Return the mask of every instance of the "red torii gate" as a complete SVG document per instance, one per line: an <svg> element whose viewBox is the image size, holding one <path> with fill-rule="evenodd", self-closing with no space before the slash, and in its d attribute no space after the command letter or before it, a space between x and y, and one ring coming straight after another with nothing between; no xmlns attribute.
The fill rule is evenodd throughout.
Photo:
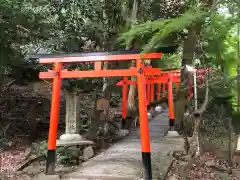
<svg viewBox="0 0 240 180"><path fill-rule="evenodd" d="M149 104L149 102L153 102L155 99L154 93L155 89L154 88L154 84L158 84L157 93L157 99L160 100L161 86L162 84L163 96L164 98L166 94L166 84L168 84L168 94L169 116L169 122L170 128L174 126L174 122L175 118L174 116L173 97L173 92L172 84L174 83L176 84L176 88L178 88L181 81L180 70L161 71L161 69L159 68L152 68L152 66L147 66L145 67L144 68L144 74L146 77L146 84L147 86L145 94L146 96L147 104ZM122 86L122 127L124 127L126 122L127 116L127 97L128 85L135 85L138 83L135 81L129 80L128 77L124 77L124 78L115 84L118 86ZM207 71L211 70L207 68L208 69L201 68L203 69L196 69L196 73L198 80L198 81L200 85L203 81L206 71ZM193 82L191 78L189 78L188 87L188 97L190 100L193 96Z"/></svg>
<svg viewBox="0 0 240 180"><path fill-rule="evenodd" d="M56 147L57 134L58 130L59 108L60 99L61 81L64 78L80 78L101 77L128 76L137 76L138 93L139 101L140 130L141 139L142 157L142 161L144 169L144 177L149 180L152 179L151 155L150 146L150 142L146 101L145 93L146 89L145 77L144 70L144 65L141 59L159 59L162 55L162 53L151 53L142 55L138 53L127 54L123 54L118 52L113 52L109 53L101 53L69 54L47 55L36 55L40 63L45 64L54 64L54 68L53 71L44 72L40 72L40 79L53 79L52 90L52 98L50 119L50 123L48 139L48 148L46 170L46 174L54 174L55 165ZM125 61L128 60L136 60L136 66L129 69L107 70L102 70L102 63L108 61ZM94 62L94 70L82 71L78 70L72 71L62 69L62 63L73 63L76 62Z"/></svg>
<svg viewBox="0 0 240 180"><path fill-rule="evenodd" d="M166 85L169 74L171 74L172 78L172 83L175 83L176 87L177 88L178 88L181 81L180 72L180 70L161 71L161 69L159 68L153 68L150 66L144 67L144 68L146 79L147 89L146 94L146 98L148 103L152 101L154 101L154 90L153 85L156 84L158 85L157 92L157 99L160 100L161 94L161 86L162 84L163 96L164 97L165 97L166 91ZM136 85L136 82L130 80L126 77L122 78L124 79L116 83L117 86L123 86L122 94L125 94L128 85L132 84ZM212 70L208 68L204 69L202 68L200 69L196 69L198 84L202 84L204 80L205 73L208 71L210 72ZM189 81L190 79L188 86L189 90L189 94L188 95L190 100L192 97L193 93L191 88L193 87L193 83L190 78Z"/></svg>
<svg viewBox="0 0 240 180"><path fill-rule="evenodd" d="M158 100L160 100L160 93L161 83L165 85L168 84L168 96L169 116L169 124L171 129L174 125L174 119L175 121L174 112L173 91L173 83L179 84L181 79L177 77L174 73L175 72L169 73L171 72L164 72L160 71L160 68L153 68L150 66L146 66L148 67L144 67L144 72L146 84L147 86L145 94L146 98L146 105L150 104L148 103L154 101L154 84L158 84ZM126 77L125 76L122 80L115 84L118 86L122 86L122 126L124 127L126 122L127 116L127 97L128 85L132 84L133 85L137 85L137 82L135 81L130 80ZM155 78L154 75L159 75ZM164 87L165 92L166 91L166 87Z"/></svg>

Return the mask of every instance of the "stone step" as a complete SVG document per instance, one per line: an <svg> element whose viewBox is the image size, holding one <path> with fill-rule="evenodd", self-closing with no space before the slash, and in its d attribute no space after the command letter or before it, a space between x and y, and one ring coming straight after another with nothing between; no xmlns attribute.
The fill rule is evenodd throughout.
<svg viewBox="0 0 240 180"><path fill-rule="evenodd" d="M83 139L84 140L74 141L69 141L57 140L57 147L66 146L77 146L80 145L78 146L87 145L93 145L94 143L95 142L91 141Z"/></svg>

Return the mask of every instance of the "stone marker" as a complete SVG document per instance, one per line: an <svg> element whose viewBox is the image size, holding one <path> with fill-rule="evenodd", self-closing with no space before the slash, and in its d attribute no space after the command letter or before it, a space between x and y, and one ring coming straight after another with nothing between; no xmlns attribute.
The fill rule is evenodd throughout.
<svg viewBox="0 0 240 180"><path fill-rule="evenodd" d="M65 134L61 135L58 141L57 142L57 146L74 145L78 145L93 144L93 142L85 139L79 134L80 120L79 116L80 112L80 103L79 94L78 96L77 92L73 92L69 93L69 91L66 95L66 125Z"/></svg>

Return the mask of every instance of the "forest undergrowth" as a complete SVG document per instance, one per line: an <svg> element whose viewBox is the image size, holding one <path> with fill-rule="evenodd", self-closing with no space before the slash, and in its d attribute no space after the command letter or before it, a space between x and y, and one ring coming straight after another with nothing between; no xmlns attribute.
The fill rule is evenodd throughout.
<svg viewBox="0 0 240 180"><path fill-rule="evenodd" d="M41 83L37 82L37 83L19 86L20 85L12 85L0 95L1 116L0 129L1 127L0 140L0 179L7 180L25 180L32 179L35 175L45 171L45 166L47 147L47 141L49 124L50 104L50 99L51 95L49 91L50 87L45 83ZM66 148L62 148L58 148L57 157L58 161L56 170L58 173L69 172L73 171L77 167L74 161L76 149ZM88 94L85 94L81 100L81 107L80 116L82 123L80 129L81 134L86 135L91 124L91 120L90 116L94 107L94 97L92 92ZM64 97L62 97L60 106L59 135L63 134L65 130L65 102ZM101 139L95 141L94 151L95 155L99 153L102 148L103 143ZM119 108L115 107L110 107L110 118L113 119L116 113L119 113ZM106 139L104 142L104 149L112 145L117 139ZM30 137L35 133L34 140ZM63 162L65 163L60 162L61 159L68 160ZM36 111L33 115L32 111Z"/></svg>
<svg viewBox="0 0 240 180"><path fill-rule="evenodd" d="M236 152L237 135L239 134L239 126L238 119L239 115L231 108L231 103L221 98L212 101L202 116L202 122L200 126L199 138L200 146L200 156L193 157L193 161L187 171L187 175L183 173L183 168L186 163L185 159L173 158L173 164L171 169L168 175L168 180L179 179L184 179L195 180L199 179L210 180L236 180L240 179L240 154Z"/></svg>

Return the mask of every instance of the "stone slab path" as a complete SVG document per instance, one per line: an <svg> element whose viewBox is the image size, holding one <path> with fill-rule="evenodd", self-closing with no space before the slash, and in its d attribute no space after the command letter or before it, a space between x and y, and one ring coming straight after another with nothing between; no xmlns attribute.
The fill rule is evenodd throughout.
<svg viewBox="0 0 240 180"><path fill-rule="evenodd" d="M129 136L118 142L105 151L86 162L81 165L75 172L64 175L62 179L73 180L135 180L143 178L142 171L141 148L140 141L139 130L134 131ZM155 116L149 123L151 139L151 148L153 175L153 179L160 179L166 171L171 162L171 161L168 155L170 151L177 150L183 150L183 138L179 137L166 137L165 135L169 129L168 122L168 111L163 109L163 112Z"/></svg>

